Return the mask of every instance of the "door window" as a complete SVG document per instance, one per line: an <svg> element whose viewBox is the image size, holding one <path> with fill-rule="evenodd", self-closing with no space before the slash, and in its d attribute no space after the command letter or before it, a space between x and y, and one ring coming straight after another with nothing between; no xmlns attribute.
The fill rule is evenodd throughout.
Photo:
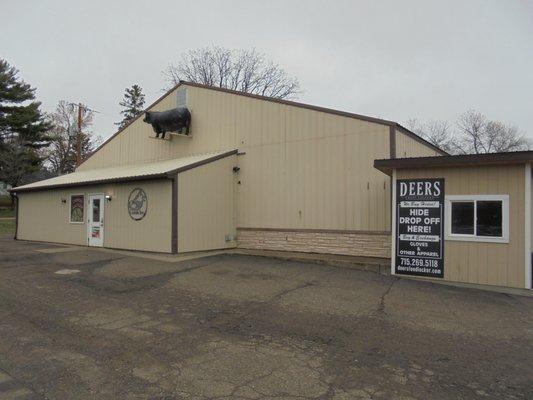
<svg viewBox="0 0 533 400"><path fill-rule="evenodd" d="M93 199L92 202L92 222L100 222L100 199Z"/></svg>

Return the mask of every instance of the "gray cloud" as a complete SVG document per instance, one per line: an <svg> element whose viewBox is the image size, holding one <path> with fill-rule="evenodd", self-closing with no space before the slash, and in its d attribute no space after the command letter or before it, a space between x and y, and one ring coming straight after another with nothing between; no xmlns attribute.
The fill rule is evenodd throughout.
<svg viewBox="0 0 533 400"><path fill-rule="evenodd" d="M113 123L119 120L119 102L125 88L136 82L142 86L149 103L161 95L165 85L161 71L184 51L213 44L231 48L257 48L300 79L304 91L299 100L310 103L404 122L408 118L453 120L466 109L475 108L492 118L516 124L533 138L533 76L531 69L533 58L533 3L528 1L390 1L212 1L153 1L149 2L113 1L69 2L65 1L3 2L0 30L1 55L20 70L22 78L38 88L38 96L46 110L53 110L58 100L82 101L102 113L96 115L94 131L106 138L116 130Z"/></svg>

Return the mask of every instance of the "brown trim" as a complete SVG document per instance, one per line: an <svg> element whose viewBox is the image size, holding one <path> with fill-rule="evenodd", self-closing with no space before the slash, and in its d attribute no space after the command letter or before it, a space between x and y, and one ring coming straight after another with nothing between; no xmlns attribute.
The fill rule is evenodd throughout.
<svg viewBox="0 0 533 400"><path fill-rule="evenodd" d="M513 152L465 155L443 156L424 157L412 158L379 159L374 161L374 167L385 173L390 174L393 169L418 168L453 167L468 167L486 165L493 165L512 164L529 163L533 163L533 151L521 151L519 152Z"/></svg>
<svg viewBox="0 0 533 400"><path fill-rule="evenodd" d="M171 205L172 209L171 214L172 221L171 228L171 253L178 253L178 174L175 174L172 180L172 192L171 199L172 203Z"/></svg>
<svg viewBox="0 0 533 400"><path fill-rule="evenodd" d="M390 152L390 158L392 159L396 158L396 127L392 125L389 128L389 132Z"/></svg>
<svg viewBox="0 0 533 400"><path fill-rule="evenodd" d="M180 84L222 92L270 102L312 110L342 116L359 119L364 121L387 125L395 124L395 122L379 118L358 114L338 110L299 102L281 99L249 93L215 86L208 85L185 81L180 81Z"/></svg>
<svg viewBox="0 0 533 400"><path fill-rule="evenodd" d="M81 165L115 137L131 125L135 121L143 116L144 112L149 110L155 106L176 89L182 85L195 87L222 92L276 103L327 113L384 125L389 126L396 126L409 136L418 141L430 147L443 154L449 154L397 123L393 121L333 109L292 101L280 99L243 92L214 86L184 81L181 81L170 89L149 106L140 114L126 125L111 136L80 163Z"/></svg>
<svg viewBox="0 0 533 400"><path fill-rule="evenodd" d="M17 195L15 193L15 205L16 209L15 214L15 229L14 240L17 240L18 232L19 214L19 199Z"/></svg>
<svg viewBox="0 0 533 400"><path fill-rule="evenodd" d="M344 234L354 234L377 235L389 235L392 233L389 231L381 231L359 230L346 230L324 229L309 229L293 228L295 229L287 228L265 228L243 227L237 227L237 230L248 231L265 231L282 232L305 233L321 233Z"/></svg>
<svg viewBox="0 0 533 400"><path fill-rule="evenodd" d="M199 161L179 168L171 171L166 174L175 174L179 173L210 163L224 158L228 156L237 154L239 150L236 149L229 151L210 158Z"/></svg>

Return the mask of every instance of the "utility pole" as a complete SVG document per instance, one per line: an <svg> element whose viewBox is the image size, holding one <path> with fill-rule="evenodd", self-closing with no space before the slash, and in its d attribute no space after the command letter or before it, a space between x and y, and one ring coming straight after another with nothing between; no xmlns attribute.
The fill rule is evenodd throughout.
<svg viewBox="0 0 533 400"><path fill-rule="evenodd" d="M78 130L77 134L76 151L76 166L79 166L81 163L81 158L82 136L82 107L83 107L81 103L78 103Z"/></svg>
<svg viewBox="0 0 533 400"><path fill-rule="evenodd" d="M76 152L76 166L80 165L82 161L82 151L83 135L82 131L84 110L89 111L95 113L99 113L99 111L94 110L87 107L80 102L76 103L68 102L68 104L74 107L78 107L77 129L75 146Z"/></svg>

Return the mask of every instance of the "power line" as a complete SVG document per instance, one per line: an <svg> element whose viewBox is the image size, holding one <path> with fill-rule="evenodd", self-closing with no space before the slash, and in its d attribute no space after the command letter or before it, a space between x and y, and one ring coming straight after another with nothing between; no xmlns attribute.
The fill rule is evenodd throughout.
<svg viewBox="0 0 533 400"><path fill-rule="evenodd" d="M86 110L89 111L96 113L101 113L101 112L90 108L83 104L82 103L66 102L69 106L70 105L77 107L80 106Z"/></svg>

